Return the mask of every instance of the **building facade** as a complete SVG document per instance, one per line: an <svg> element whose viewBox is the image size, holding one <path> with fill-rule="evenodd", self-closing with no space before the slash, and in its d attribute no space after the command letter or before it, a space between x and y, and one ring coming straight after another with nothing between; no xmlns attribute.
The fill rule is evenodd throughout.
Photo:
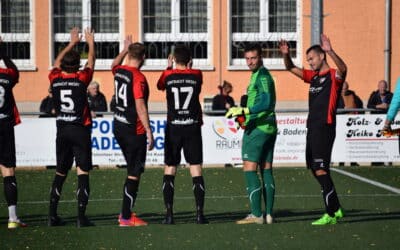
<svg viewBox="0 0 400 250"><path fill-rule="evenodd" d="M46 95L49 84L47 76L57 53L69 40L69 29L74 26L81 28L92 27L95 31L97 58L94 77L109 101L113 93L113 78L110 67L112 61L122 48L124 37L128 34L132 34L135 41L143 42L147 49L147 62L142 68L151 88L150 102L164 102L165 94L156 90L156 81L167 64L167 57L176 43L185 43L191 48L194 59L194 67L204 71L203 97L216 95L219 86L225 79L234 85L233 96L237 102L246 89L250 74L243 58L243 47L250 42L260 42L263 47L264 65L270 69L276 82L278 103L306 102L308 86L284 70L284 66L278 50L279 39L287 39L291 47L294 61L299 67L308 67L304 54L306 49L310 46L310 28L311 0L1 0L0 8L1 18L1 35L7 52L14 60L21 71L20 82L14 91L18 103L28 102L37 103ZM324 32L330 37L335 50L347 64L349 69L347 79L352 89L365 100L377 86L378 81L384 78L385 0L357 0L351 1L324 1ZM391 71L392 87L400 73L400 23L395 21L400 14L400 0L392 0L392 32ZM85 58L85 42L79 45L82 51L81 57Z"/></svg>

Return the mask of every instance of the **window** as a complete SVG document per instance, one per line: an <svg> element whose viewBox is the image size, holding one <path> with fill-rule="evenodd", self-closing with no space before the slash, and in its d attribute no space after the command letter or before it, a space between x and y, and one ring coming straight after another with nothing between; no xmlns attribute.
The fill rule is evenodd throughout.
<svg viewBox="0 0 400 250"><path fill-rule="evenodd" d="M299 0L230 0L230 10L231 34L229 46L230 56L230 69L248 69L243 58L244 54L244 48L248 43L255 42L260 42L262 46L263 50L264 65L272 69L280 69L284 68L283 61L280 54L278 45L280 39L284 39L288 41L291 48L291 53L294 63L301 64L300 21L301 12Z"/></svg>
<svg viewBox="0 0 400 250"><path fill-rule="evenodd" d="M210 41L211 33L210 26L211 6L212 0L141 0L142 16L142 23L143 41L146 47L146 61L143 69L164 69L167 64L167 58L174 46L179 43L184 43L192 50L193 62L195 66L204 69L212 68L211 63L211 45Z"/></svg>
<svg viewBox="0 0 400 250"><path fill-rule="evenodd" d="M20 70L30 70L34 69L34 58L32 54L34 50L33 44L31 22L32 19L31 14L32 5L31 0L0 0L0 8L1 18L0 33L3 40L3 45L6 53L14 62Z"/></svg>
<svg viewBox="0 0 400 250"><path fill-rule="evenodd" d="M72 27L79 27L81 31L90 26L95 31L96 63L96 69L109 69L113 59L119 54L121 42L119 33L122 33L120 19L121 14L122 16L121 7L118 0L53 0L53 4L52 8L53 18L54 43L53 50L53 59L58 55L59 51L63 49L68 43L70 39L69 33ZM87 59L87 47L85 42L81 42L78 46L82 59Z"/></svg>

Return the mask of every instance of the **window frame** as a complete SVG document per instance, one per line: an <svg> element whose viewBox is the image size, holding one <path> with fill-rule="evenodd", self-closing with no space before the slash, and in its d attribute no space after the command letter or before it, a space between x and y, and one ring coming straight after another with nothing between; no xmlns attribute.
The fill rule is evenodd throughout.
<svg viewBox="0 0 400 250"><path fill-rule="evenodd" d="M180 32L180 0L171 0L171 33L144 33L143 20L144 16L143 9L143 1L147 0L139 0L139 15L140 19L139 32L139 39L142 43L147 42L178 42L183 40L186 41L207 42L207 59L193 59L193 67L203 70L214 70L212 52L213 48L212 35L212 21L213 17L212 14L213 9L212 0L206 0L207 4L207 33L201 33L195 32L191 33L185 32ZM152 59L146 58L144 65L142 66L142 70L164 70L167 66L167 58L157 59Z"/></svg>
<svg viewBox="0 0 400 250"><path fill-rule="evenodd" d="M228 31L228 42L227 47L228 54L228 70L248 70L248 66L247 66L244 58L232 58L232 43L236 41L256 42L259 41L278 41L283 38L284 39L292 38L294 35L296 40L290 39L290 41L297 41L296 57L292 58L295 65L302 65L302 0L296 0L296 32L268 32L269 24L269 0L260 0L260 32L242 32L232 33L232 0L228 0L228 4L227 23L229 24ZM279 70L284 70L285 66L282 58L263 58L263 63L268 69Z"/></svg>
<svg viewBox="0 0 400 250"><path fill-rule="evenodd" d="M30 52L30 59L12 59L12 60L20 71L33 71L37 70L36 64L35 35L34 29L35 17L35 4L34 0L28 0L29 4L29 33L3 33L1 30L1 18L0 21L0 33L4 42L29 42ZM1 5L0 3L0 14L1 12ZM1 63L4 64L2 60L1 59Z"/></svg>
<svg viewBox="0 0 400 250"><path fill-rule="evenodd" d="M94 37L95 43L100 42L115 42L119 43L120 51L124 44L123 33L124 35L124 11L125 7L124 1L119 0L118 3L119 26L118 33L95 33ZM53 6L53 0L49 0L50 23L49 27L50 31L50 43L49 50L50 60L51 64L50 67L51 69L57 56L54 52L55 42L70 42L70 33L54 33L53 30L54 23ZM82 27L79 27L81 33L83 29L90 26L91 22L91 4L90 0L82 0ZM110 70L114 58L107 59L97 58L96 56L95 70ZM85 65L88 59L81 59L81 64Z"/></svg>

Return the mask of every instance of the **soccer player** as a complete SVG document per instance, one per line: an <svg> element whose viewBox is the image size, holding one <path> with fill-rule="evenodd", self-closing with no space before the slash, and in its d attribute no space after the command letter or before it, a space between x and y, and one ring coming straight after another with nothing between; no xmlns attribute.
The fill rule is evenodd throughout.
<svg viewBox="0 0 400 250"><path fill-rule="evenodd" d="M83 70L79 70L80 66L80 54L74 50L75 45L81 41L82 36L79 35L79 29L75 27L71 29L70 36L70 42L58 55L54 63L54 66L49 75L49 78L54 100L54 104L56 112L56 124L57 128L56 145L56 161L57 159L56 173L51 187L48 226L60 226L65 224L63 220L57 215L57 208L61 193L62 187L75 158L78 178L78 185L76 193L78 201L78 210L77 227L85 227L94 225L86 216L85 214L90 192L89 185L89 172L92 168L91 133L91 117L87 99L87 87L91 81L93 76L95 60L94 33L89 28L85 30L84 36L89 49L87 63Z"/></svg>
<svg viewBox="0 0 400 250"><path fill-rule="evenodd" d="M26 227L26 224L24 223L18 218L16 210L17 200L17 184L15 175L16 157L14 126L21 122L13 94L12 90L19 80L19 72L16 66L6 54L2 44L3 42L0 36L0 60L2 60L7 68L0 68L0 163L1 173L3 177L4 191L9 213L8 228L13 229L19 227Z"/></svg>
<svg viewBox="0 0 400 250"><path fill-rule="evenodd" d="M286 69L309 84L309 112L307 122L306 151L306 163L321 186L326 212L321 218L313 222L312 225L319 225L336 224L338 219L344 217L330 172L331 154L336 132L336 112L338 100L340 96L342 85L345 80L347 70L347 66L332 48L330 40L326 35L321 34L321 45L314 45L307 49L306 54L306 59L312 70L301 69L295 66L292 61L290 55L290 48L285 40L281 41L279 47L283 57ZM326 59L326 55L329 55L337 67L337 69L330 68Z"/></svg>
<svg viewBox="0 0 400 250"><path fill-rule="evenodd" d="M201 127L203 122L202 117L202 111L199 99L202 82L202 71L191 68L191 54L189 48L183 45L179 45L175 48L173 56L168 58L169 66L162 74L158 81L157 86L159 90L166 91L167 107L167 122L165 136L164 161L166 165L164 169L163 186L163 191L164 201L166 208L166 215L163 224L174 224L173 213L174 183L177 170L177 166L181 160L181 152L183 148L185 160L190 164L190 171L192 178L197 213L196 220L197 224L206 224L208 222L203 213L205 191L204 180L202 174L202 165L203 157ZM173 60L176 64L176 68L172 70Z"/></svg>
<svg viewBox="0 0 400 250"><path fill-rule="evenodd" d="M151 151L153 147L153 135L150 126L147 108L149 95L149 88L145 76L141 73L140 69L145 59L145 48L143 44L139 43L132 43L132 36L127 36L124 42L124 48L114 60L112 64L112 72L114 76L115 92L114 131L115 138L119 144L123 154L127 163L127 177L123 189L123 195L122 210L118 220L121 227L126 226L130 227L135 226L144 226L148 224L131 211L135 203L137 195L140 177L144 171L146 156L146 146ZM124 58L125 62L121 65Z"/></svg>
<svg viewBox="0 0 400 250"><path fill-rule="evenodd" d="M251 224L249 223L263 224L264 220L261 205L261 195L263 192L267 195L264 199L266 211L266 220L267 224L273 224L273 218L272 214L275 192L275 186L272 171L273 155L276 138L277 130L275 111L276 98L274 81L269 71L263 66L261 45L257 44L250 44L245 47L244 54L247 65L252 72L250 82L246 92L248 97L246 107L231 107L226 114L228 118L246 115L245 130L243 135L242 148L243 170L245 175L247 190L250 202L251 212L247 217L236 222L238 224ZM262 182L262 185L256 170L259 165Z"/></svg>
<svg viewBox="0 0 400 250"><path fill-rule="evenodd" d="M386 118L383 129L382 130L388 132L386 131L391 131L391 124L394 120L398 112L398 110L400 106L400 76L397 80L396 84L396 88L387 113ZM399 152L400 150L400 144L399 146Z"/></svg>

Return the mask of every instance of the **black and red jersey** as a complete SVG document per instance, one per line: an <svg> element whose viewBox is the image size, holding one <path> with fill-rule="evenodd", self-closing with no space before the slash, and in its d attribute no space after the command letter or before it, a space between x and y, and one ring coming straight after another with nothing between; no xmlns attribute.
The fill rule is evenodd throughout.
<svg viewBox="0 0 400 250"><path fill-rule="evenodd" d="M332 125L336 124L336 111L339 97L344 79L340 78L335 69L330 69L324 72L320 72L309 70L303 70L303 78L305 82L310 83L309 92L309 111L307 123L307 128L313 127L320 126L325 124Z"/></svg>
<svg viewBox="0 0 400 250"><path fill-rule="evenodd" d="M21 123L19 113L17 108L12 90L14 86L18 83L19 78L19 74L18 70L11 68L0 68L0 123L8 123L13 126Z"/></svg>
<svg viewBox="0 0 400 250"><path fill-rule="evenodd" d="M202 73L200 70L192 69L178 70L180 69L166 69L162 74L157 84L158 90L166 90L167 106L168 111L167 114L167 122L176 125L181 125L202 124L202 111L199 99L202 83Z"/></svg>
<svg viewBox="0 0 400 250"><path fill-rule="evenodd" d="M56 114L57 126L65 124L81 124L88 127L92 123L87 97L87 87L92 80L93 74L93 69L88 68L72 73L68 73L62 72L60 68L55 68L49 73L49 78L51 86Z"/></svg>
<svg viewBox="0 0 400 250"><path fill-rule="evenodd" d="M125 65L116 65L112 70L114 75L115 93L115 101L116 105L114 113L114 120L127 124L133 125L136 129L136 134L143 134L146 132L143 124L137 114L135 99L144 99L146 106L147 106L149 95L149 87L147 81L145 77L138 68L132 67Z"/></svg>

